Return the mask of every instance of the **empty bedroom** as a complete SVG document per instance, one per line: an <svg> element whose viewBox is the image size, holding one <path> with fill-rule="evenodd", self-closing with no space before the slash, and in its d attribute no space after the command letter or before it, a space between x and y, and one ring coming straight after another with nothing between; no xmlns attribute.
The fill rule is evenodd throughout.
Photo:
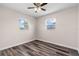
<svg viewBox="0 0 79 59"><path fill-rule="evenodd" d="M77 3L0 3L0 56L79 56L79 4Z"/></svg>

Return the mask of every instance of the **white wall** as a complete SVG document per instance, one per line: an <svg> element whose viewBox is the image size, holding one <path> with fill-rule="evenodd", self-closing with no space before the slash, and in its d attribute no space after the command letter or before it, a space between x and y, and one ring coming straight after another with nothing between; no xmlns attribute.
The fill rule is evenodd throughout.
<svg viewBox="0 0 79 59"><path fill-rule="evenodd" d="M76 49L78 49L78 45L77 42L78 44L77 35L77 25L78 27L77 22L77 7L70 7L72 8L65 9L51 14L38 18L38 36L39 40L40 40L52 43L60 45L71 48ZM56 29L50 30L45 29L45 20L48 18L56 18L56 22L57 20L56 25Z"/></svg>
<svg viewBox="0 0 79 59"><path fill-rule="evenodd" d="M24 43L26 43L33 40L34 34L34 33L35 19L33 17L26 15L20 13L9 9L4 7L1 7L0 5L0 50L8 48L14 46ZM21 30L20 31L19 26L18 22L19 23L18 21L20 17L25 17L29 24L29 29L25 30Z"/></svg>
<svg viewBox="0 0 79 59"><path fill-rule="evenodd" d="M78 6L78 52L79 50L79 4Z"/></svg>

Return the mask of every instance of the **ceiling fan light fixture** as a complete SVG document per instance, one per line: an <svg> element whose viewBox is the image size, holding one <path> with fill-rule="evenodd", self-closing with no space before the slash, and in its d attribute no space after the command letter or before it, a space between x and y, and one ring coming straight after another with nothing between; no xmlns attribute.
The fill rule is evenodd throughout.
<svg viewBox="0 0 79 59"><path fill-rule="evenodd" d="M41 9L41 7L39 7L38 10L39 12Z"/></svg>
<svg viewBox="0 0 79 59"><path fill-rule="evenodd" d="M35 8L33 9L36 11L39 9Z"/></svg>
<svg viewBox="0 0 79 59"><path fill-rule="evenodd" d="M36 12L41 11L41 7L38 7L37 9L37 7L34 9Z"/></svg>

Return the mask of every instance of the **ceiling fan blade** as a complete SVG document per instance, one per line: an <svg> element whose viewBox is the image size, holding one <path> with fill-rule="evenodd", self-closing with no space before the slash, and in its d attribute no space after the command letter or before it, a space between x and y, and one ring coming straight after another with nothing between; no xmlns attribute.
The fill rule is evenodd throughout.
<svg viewBox="0 0 79 59"><path fill-rule="evenodd" d="M32 3L36 6L39 7L40 5L40 3Z"/></svg>
<svg viewBox="0 0 79 59"><path fill-rule="evenodd" d="M32 9L36 7L34 7L29 7L26 9Z"/></svg>
<svg viewBox="0 0 79 59"><path fill-rule="evenodd" d="M47 5L47 3L42 3L41 6Z"/></svg>
<svg viewBox="0 0 79 59"><path fill-rule="evenodd" d="M41 9L41 10L46 11L46 9L42 8Z"/></svg>
<svg viewBox="0 0 79 59"><path fill-rule="evenodd" d="M38 6L37 3L32 3L36 6Z"/></svg>

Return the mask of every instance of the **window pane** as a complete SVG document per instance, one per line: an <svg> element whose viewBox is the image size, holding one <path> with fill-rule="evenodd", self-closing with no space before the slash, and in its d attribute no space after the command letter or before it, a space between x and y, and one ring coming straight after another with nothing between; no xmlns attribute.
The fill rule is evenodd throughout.
<svg viewBox="0 0 79 59"><path fill-rule="evenodd" d="M55 29L56 23L56 19L48 19L47 22L47 29Z"/></svg>
<svg viewBox="0 0 79 59"><path fill-rule="evenodd" d="M19 28L22 30L27 29L28 25L24 18L20 18L19 21Z"/></svg>

